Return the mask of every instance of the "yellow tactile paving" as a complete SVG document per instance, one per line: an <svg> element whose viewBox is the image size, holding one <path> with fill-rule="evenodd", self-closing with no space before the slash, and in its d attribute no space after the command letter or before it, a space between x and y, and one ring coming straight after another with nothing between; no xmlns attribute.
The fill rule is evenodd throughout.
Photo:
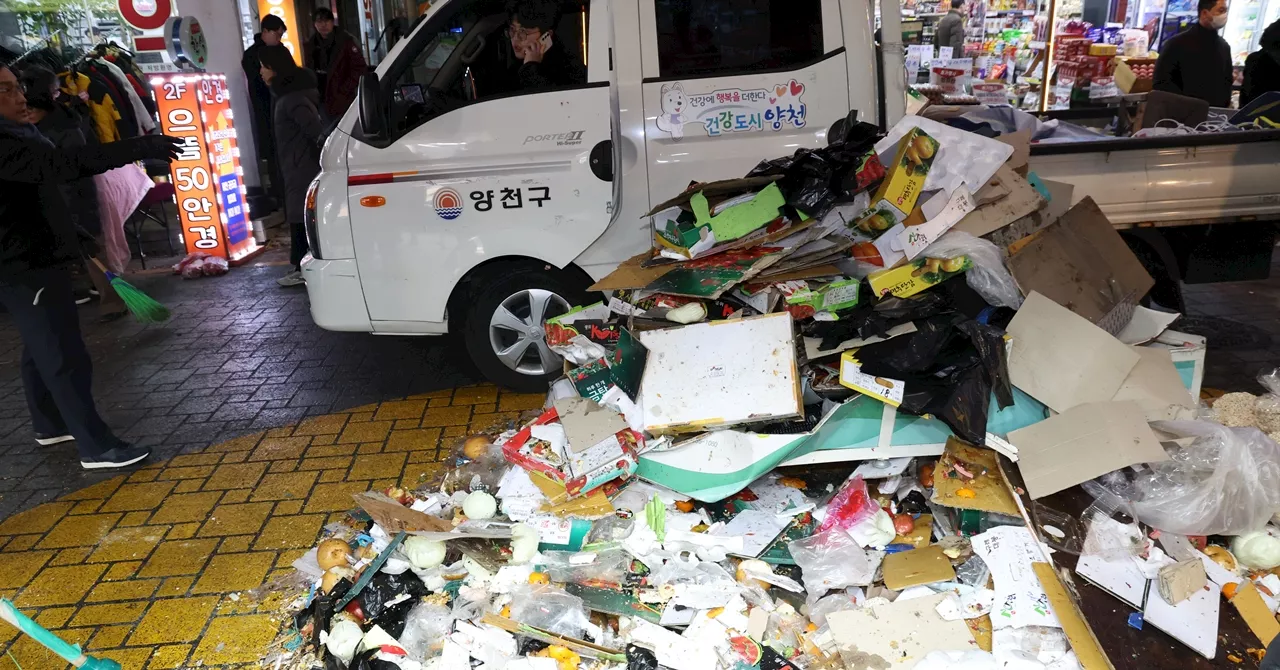
<svg viewBox="0 0 1280 670"><path fill-rule="evenodd" d="M0 522L0 595L13 598L24 611L69 641L81 643L95 655L115 659L128 670L255 667L282 626L281 598L254 599L244 594L289 571L289 564L314 544L323 526L352 508L351 494L386 485L416 486L439 470L463 435L504 429L543 405L542 394L511 394L486 385L421 394L307 419L300 423L247 435L104 481ZM38 670L68 667L0 621L0 670Z"/></svg>

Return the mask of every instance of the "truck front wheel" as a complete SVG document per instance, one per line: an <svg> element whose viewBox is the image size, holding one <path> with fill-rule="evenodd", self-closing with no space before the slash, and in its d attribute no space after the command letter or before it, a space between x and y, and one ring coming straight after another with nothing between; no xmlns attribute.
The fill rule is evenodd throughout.
<svg viewBox="0 0 1280 670"><path fill-rule="evenodd" d="M529 392L545 391L549 383L563 373L563 360L546 343L544 320L564 314L573 306L582 304L586 297L585 287L568 273L551 266L537 268L504 268L477 280L472 291L472 302L467 308L464 329L464 343L470 357L481 373L493 383L516 391Z"/></svg>

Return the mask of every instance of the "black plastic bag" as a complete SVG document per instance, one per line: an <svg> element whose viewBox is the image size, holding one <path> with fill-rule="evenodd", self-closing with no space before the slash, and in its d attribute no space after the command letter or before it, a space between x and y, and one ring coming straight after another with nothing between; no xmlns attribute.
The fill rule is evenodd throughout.
<svg viewBox="0 0 1280 670"><path fill-rule="evenodd" d="M398 638L403 632L409 611L420 597L428 594L429 590L416 575L408 571L397 576L379 572L352 602L357 603L364 615L366 627L377 625L393 637ZM409 596L399 602L391 603L403 594Z"/></svg>
<svg viewBox="0 0 1280 670"><path fill-rule="evenodd" d="M654 653L644 648L631 644L626 646L627 670L656 670L660 667Z"/></svg>
<svg viewBox="0 0 1280 670"><path fill-rule="evenodd" d="M400 666L395 663L375 658L380 649L369 649L355 657L350 665L348 670L399 670Z"/></svg>
<svg viewBox="0 0 1280 670"><path fill-rule="evenodd" d="M889 330L899 325L953 311L952 307L943 296L932 291L908 298L889 297L878 302L868 301L847 310L838 311L839 321L811 321L803 324L802 331L806 336L822 338L821 349L833 349L841 343L852 338L887 337ZM870 295L865 284L860 289L861 295Z"/></svg>

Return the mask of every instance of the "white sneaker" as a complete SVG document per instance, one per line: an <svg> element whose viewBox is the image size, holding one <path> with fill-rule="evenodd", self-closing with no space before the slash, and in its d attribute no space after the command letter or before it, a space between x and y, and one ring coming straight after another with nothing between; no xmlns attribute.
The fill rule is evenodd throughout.
<svg viewBox="0 0 1280 670"><path fill-rule="evenodd" d="M284 287L291 287L305 284L305 280L300 270L294 270L277 280L277 285Z"/></svg>

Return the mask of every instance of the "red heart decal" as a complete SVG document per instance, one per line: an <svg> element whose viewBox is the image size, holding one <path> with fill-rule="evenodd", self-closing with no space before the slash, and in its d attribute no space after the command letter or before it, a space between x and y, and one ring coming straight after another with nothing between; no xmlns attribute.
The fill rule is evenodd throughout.
<svg viewBox="0 0 1280 670"><path fill-rule="evenodd" d="M773 97L769 98L769 103L772 104L776 103L777 98L771 98Z"/></svg>
<svg viewBox="0 0 1280 670"><path fill-rule="evenodd" d="M804 89L804 85L799 83L795 80L791 80L790 85L790 91L793 96L798 96L802 93Z"/></svg>
<svg viewBox="0 0 1280 670"><path fill-rule="evenodd" d="M787 86L784 85L776 87L775 91L777 96L780 97L785 96L787 92Z"/></svg>

